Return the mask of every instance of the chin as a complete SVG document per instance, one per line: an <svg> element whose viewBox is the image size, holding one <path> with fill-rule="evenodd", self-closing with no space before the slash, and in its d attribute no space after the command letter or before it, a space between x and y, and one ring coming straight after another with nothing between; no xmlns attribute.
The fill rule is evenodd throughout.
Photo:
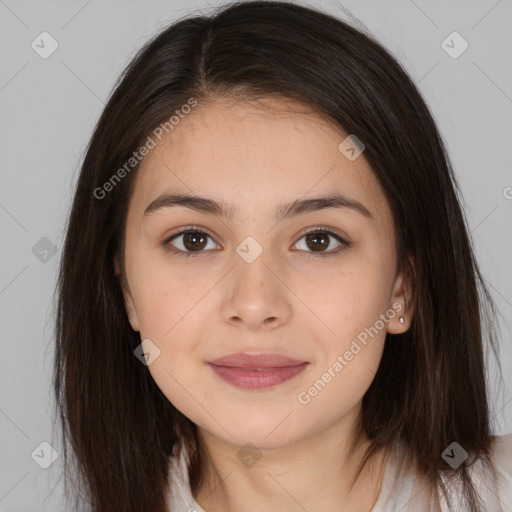
<svg viewBox="0 0 512 512"><path fill-rule="evenodd" d="M212 435L220 439L224 442L239 447L243 447L249 443L262 450L268 450L284 448L302 440L306 435L303 424L298 430L298 426L288 422L293 415L293 413L286 419L287 413L292 412L288 410L286 414L281 414L275 417L267 416L265 419L259 418L251 422L249 418L237 418L237 421L222 420L221 417L217 416L219 423L225 427L227 432L217 424L212 425L210 420L205 428Z"/></svg>

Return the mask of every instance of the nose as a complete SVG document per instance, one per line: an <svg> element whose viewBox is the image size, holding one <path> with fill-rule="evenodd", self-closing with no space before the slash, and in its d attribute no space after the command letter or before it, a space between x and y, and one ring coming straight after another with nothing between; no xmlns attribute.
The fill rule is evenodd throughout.
<svg viewBox="0 0 512 512"><path fill-rule="evenodd" d="M234 262L235 267L228 277L222 292L224 294L220 310L223 320L233 326L253 331L262 330L273 330L289 322L292 316L292 305L290 301L293 294L286 285L286 279L283 272L275 262L270 262L263 252L255 261L248 263L237 255Z"/></svg>

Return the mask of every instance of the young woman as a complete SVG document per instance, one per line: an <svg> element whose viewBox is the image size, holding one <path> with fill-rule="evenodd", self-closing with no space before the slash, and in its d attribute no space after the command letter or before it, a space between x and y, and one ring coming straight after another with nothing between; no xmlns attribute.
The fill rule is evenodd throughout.
<svg viewBox="0 0 512 512"><path fill-rule="evenodd" d="M475 260L452 168L430 111L402 67L372 37L331 16L291 3L259 1L228 5L210 17L190 17L171 25L146 45L125 70L96 127L83 163L70 215L59 281L55 387L65 443L69 489L76 510L85 505L95 512L270 511L510 511L512 507L512 435L492 436L486 384L486 346L496 350L495 309Z"/></svg>

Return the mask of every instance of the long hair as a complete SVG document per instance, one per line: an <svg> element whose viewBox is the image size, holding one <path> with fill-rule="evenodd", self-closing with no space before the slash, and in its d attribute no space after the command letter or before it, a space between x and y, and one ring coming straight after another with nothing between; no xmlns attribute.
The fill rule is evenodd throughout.
<svg viewBox="0 0 512 512"><path fill-rule="evenodd" d="M200 486L203 467L195 425L166 399L143 364L133 354L141 335L131 329L124 306L120 282L113 265L117 256L122 262L127 206L138 165L125 166L156 128L192 99L201 108L228 95L243 100L275 96L303 102L365 143L364 156L378 180L391 207L397 238L397 268L409 275L413 284L412 323L407 333L388 335L378 373L363 399L360 432L372 442L364 460L400 439L434 485L441 485L441 472L461 475L470 511L479 511L478 496L467 470L476 459L486 459L492 439L486 383L484 333L496 355L495 307L477 265L461 203L462 199L446 150L429 109L404 69L371 35L325 13L289 2L254 1L229 4L211 14L184 18L166 28L142 48L120 76L93 133L82 164L67 225L57 289L56 340L54 379L58 419L62 432L67 489L75 495L75 510L84 500L94 512L131 511L165 512L169 456L182 440L190 453L190 480L193 494ZM440 456L454 439L472 455L455 471Z"/></svg>

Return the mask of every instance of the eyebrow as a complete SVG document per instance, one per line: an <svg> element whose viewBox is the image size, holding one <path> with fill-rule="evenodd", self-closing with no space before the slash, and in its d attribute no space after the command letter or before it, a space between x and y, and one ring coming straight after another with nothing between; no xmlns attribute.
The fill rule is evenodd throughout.
<svg viewBox="0 0 512 512"><path fill-rule="evenodd" d="M374 220L370 212L363 204L356 200L347 197L341 194L335 194L330 196L304 199L298 199L290 203L278 205L275 215L275 220L279 221L294 216L327 209L334 208L341 209L345 208L357 212L372 221ZM219 202L208 198L185 194L162 194L150 203L144 212L144 216L148 215L161 209L176 206L183 206L199 212L222 217L231 220L238 214L238 209L232 205L221 201Z"/></svg>

